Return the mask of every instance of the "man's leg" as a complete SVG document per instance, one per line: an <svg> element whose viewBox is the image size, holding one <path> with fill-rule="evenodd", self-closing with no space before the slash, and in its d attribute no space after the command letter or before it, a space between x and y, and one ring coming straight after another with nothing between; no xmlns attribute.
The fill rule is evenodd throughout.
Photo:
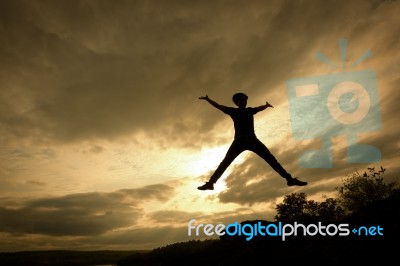
<svg viewBox="0 0 400 266"><path fill-rule="evenodd" d="M262 158L278 173L284 178L291 178L291 176L282 166L271 153L267 147L260 141L257 139L252 142L251 149L251 151L255 152L256 154Z"/></svg>
<svg viewBox="0 0 400 266"><path fill-rule="evenodd" d="M307 183L292 177L282 166L271 153L267 147L260 141L256 139L251 143L250 148L250 150L254 152L262 158L279 174L284 178L287 180L287 185L290 186L296 185L301 186L307 185Z"/></svg>
<svg viewBox="0 0 400 266"><path fill-rule="evenodd" d="M240 153L244 151L244 148L236 141L234 141L229 148L224 158L219 165L213 174L208 182L202 186L198 187L199 190L212 190L213 186L222 175L228 167Z"/></svg>

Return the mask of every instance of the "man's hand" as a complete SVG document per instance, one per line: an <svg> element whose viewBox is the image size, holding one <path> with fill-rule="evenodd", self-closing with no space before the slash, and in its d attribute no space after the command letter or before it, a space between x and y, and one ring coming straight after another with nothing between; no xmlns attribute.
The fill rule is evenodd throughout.
<svg viewBox="0 0 400 266"><path fill-rule="evenodd" d="M199 99L208 100L209 100L209 99L208 95L204 96L199 97Z"/></svg>
<svg viewBox="0 0 400 266"><path fill-rule="evenodd" d="M275 108L267 101L265 104L266 105L262 105L255 108L256 112L262 111L268 108L269 107Z"/></svg>

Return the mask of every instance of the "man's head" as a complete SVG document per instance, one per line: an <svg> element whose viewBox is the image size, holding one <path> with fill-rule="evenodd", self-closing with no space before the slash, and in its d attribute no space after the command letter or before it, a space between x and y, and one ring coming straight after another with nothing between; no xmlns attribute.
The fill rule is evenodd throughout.
<svg viewBox="0 0 400 266"><path fill-rule="evenodd" d="M239 92L241 93L237 93L233 95L232 99L235 104L240 108L245 108L247 104L247 102L248 96L246 94Z"/></svg>

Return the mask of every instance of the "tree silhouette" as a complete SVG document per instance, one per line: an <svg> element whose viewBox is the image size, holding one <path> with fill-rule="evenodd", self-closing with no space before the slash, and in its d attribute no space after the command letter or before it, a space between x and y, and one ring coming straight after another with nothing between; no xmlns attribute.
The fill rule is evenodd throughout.
<svg viewBox="0 0 400 266"><path fill-rule="evenodd" d="M371 203L390 197L395 191L399 189L399 185L396 181L388 184L383 181L383 176L386 170L386 169L381 166L379 170L375 170L375 168L367 168L368 172L365 172L361 175L357 170L352 174L343 180L343 186L336 188L339 194L338 199L345 210L350 213L358 210L366 206Z"/></svg>
<svg viewBox="0 0 400 266"><path fill-rule="evenodd" d="M332 198L326 198L325 196L325 201L324 201L320 203L319 202L318 215L321 220L328 221L337 221L343 217L345 213L344 209L340 206L340 202L338 199Z"/></svg>
<svg viewBox="0 0 400 266"><path fill-rule="evenodd" d="M276 220L280 220L285 221L297 219L306 216L307 197L305 193L292 193L288 195L285 195L284 199L282 203L276 205L277 214L275 217Z"/></svg>
<svg viewBox="0 0 400 266"><path fill-rule="evenodd" d="M368 172L364 172L361 176L357 170L352 174L343 180L343 185L336 188L338 194L338 198L327 198L322 202L317 202L313 200L307 200L307 195L304 193L293 193L285 196L283 202L276 205L277 214L275 217L276 220L285 221L302 220L312 218L317 218L321 221L337 221L342 218L347 214L357 211L371 203L385 199L391 196L400 189L398 182L384 183L383 176L386 170L382 165L378 171L373 168L367 168Z"/></svg>

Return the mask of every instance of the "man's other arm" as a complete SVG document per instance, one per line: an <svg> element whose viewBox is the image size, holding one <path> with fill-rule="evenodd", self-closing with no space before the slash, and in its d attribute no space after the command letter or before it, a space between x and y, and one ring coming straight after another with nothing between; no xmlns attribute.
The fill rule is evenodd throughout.
<svg viewBox="0 0 400 266"><path fill-rule="evenodd" d="M269 103L267 101L265 105L262 105L254 108L255 111L258 112L262 111L269 107L275 108Z"/></svg>

